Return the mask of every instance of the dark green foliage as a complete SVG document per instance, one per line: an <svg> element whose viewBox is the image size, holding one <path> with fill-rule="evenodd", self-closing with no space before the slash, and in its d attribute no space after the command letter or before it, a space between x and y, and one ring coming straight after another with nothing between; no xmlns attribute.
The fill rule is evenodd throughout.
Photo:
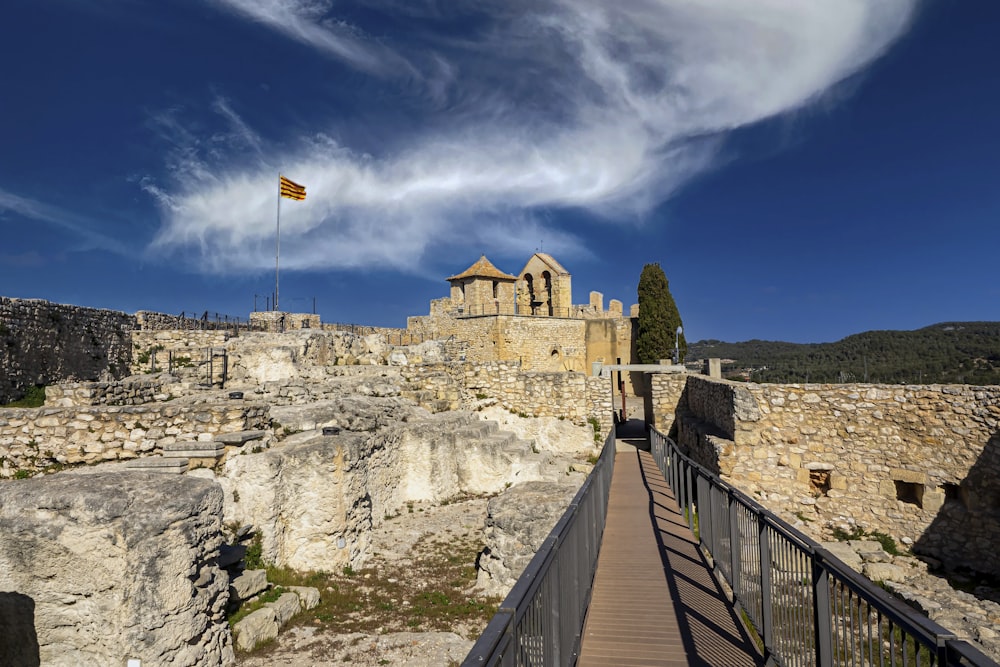
<svg viewBox="0 0 1000 667"><path fill-rule="evenodd" d="M45 396L45 388L42 386L30 386L25 391L25 395L20 399L11 402L3 406L11 408L35 408L44 406Z"/></svg>
<svg viewBox="0 0 1000 667"><path fill-rule="evenodd" d="M795 383L806 382L828 383L949 384L1000 385L1000 322L938 323L915 331L874 331L853 335L833 343L803 344L755 340L739 343L727 343L715 340L701 341L690 346L690 359L703 359L714 357L723 359L723 375L734 375L745 369L753 369L749 379L755 382Z"/></svg>
<svg viewBox="0 0 1000 667"><path fill-rule="evenodd" d="M250 545L248 545L244 558L244 564L246 569L251 570L264 568L265 564L262 555L262 534L258 531L253 534Z"/></svg>
<svg viewBox="0 0 1000 667"><path fill-rule="evenodd" d="M635 354L639 363L656 363L660 360L672 358L675 346L675 331L682 323L676 304L670 292L667 278L658 263L644 265L638 284L638 300L639 306L638 329L636 339ZM680 356L682 360L686 356L687 345L682 333L679 339Z"/></svg>

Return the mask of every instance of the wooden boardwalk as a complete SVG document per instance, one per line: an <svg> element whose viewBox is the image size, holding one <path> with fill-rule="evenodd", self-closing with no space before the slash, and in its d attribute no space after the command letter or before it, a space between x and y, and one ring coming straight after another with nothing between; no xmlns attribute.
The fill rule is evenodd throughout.
<svg viewBox="0 0 1000 667"><path fill-rule="evenodd" d="M595 577L592 598L585 623L578 666L672 666L737 667L762 665L763 661L709 569L667 485L649 453L620 442L610 492L607 522Z"/></svg>

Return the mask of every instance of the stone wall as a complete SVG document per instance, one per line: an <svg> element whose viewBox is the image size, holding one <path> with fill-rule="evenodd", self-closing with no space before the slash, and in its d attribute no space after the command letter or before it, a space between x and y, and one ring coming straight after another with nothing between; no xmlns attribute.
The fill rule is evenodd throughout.
<svg viewBox="0 0 1000 667"><path fill-rule="evenodd" d="M868 530L882 530L951 565L963 565L1000 575L1000 483L1000 387L921 385L808 385L742 384L690 375L677 407L679 445L740 488L761 498L768 506L807 524L855 523Z"/></svg>
<svg viewBox="0 0 1000 667"><path fill-rule="evenodd" d="M173 382L173 378L168 378L158 375L145 375L141 376L130 376L122 380L105 382L62 383L45 387L45 405L52 407L94 406L101 405L115 406L138 405L154 402L159 397L164 397L164 382Z"/></svg>
<svg viewBox="0 0 1000 667"><path fill-rule="evenodd" d="M229 579L216 563L221 537L223 492L217 483L191 477L132 472L85 474L62 473L35 480L0 483L0 533L9 538L0 541L0 655L5 666L125 665L130 658L146 665L231 665L234 661L230 632L225 617Z"/></svg>
<svg viewBox="0 0 1000 667"><path fill-rule="evenodd" d="M645 399L645 412L652 426L664 434L670 434L674 426L675 413L687 382L687 373L649 373L649 382L651 389Z"/></svg>
<svg viewBox="0 0 1000 667"><path fill-rule="evenodd" d="M632 320L628 318L597 317L577 318L514 316L492 316L456 318L432 308L432 315L424 317L410 317L407 327L416 334L429 338L458 340L464 343L465 359L477 362L519 362L525 371L575 371L590 373L592 362L615 363L619 357L623 363L630 363L632 354ZM632 378L627 377L627 391L634 394Z"/></svg>
<svg viewBox="0 0 1000 667"><path fill-rule="evenodd" d="M125 313L50 303L46 301L0 298L0 405L21 398L29 386L46 385L71 379L84 380L97 380L103 375L121 377L127 374L131 358L129 335L134 326L134 318Z"/></svg>
<svg viewBox="0 0 1000 667"><path fill-rule="evenodd" d="M164 371L173 366L197 365L207 361L213 349L223 348L232 335L230 331L216 330L155 329L132 331L132 353L131 373L148 373Z"/></svg>
<svg viewBox="0 0 1000 667"><path fill-rule="evenodd" d="M402 378L410 389L403 394L436 411L468 409L484 398L496 399L502 406L513 413L536 417L548 416L567 419L575 423L585 423L592 417L598 419L602 434L609 431L612 421L612 399L607 380L579 373L523 371L518 363L504 362L417 364L400 369Z"/></svg>
<svg viewBox="0 0 1000 667"><path fill-rule="evenodd" d="M213 400L176 400L149 405L118 407L48 407L32 409L0 409L0 477L11 477L26 473L65 465L86 464L160 454L164 445L180 441L211 440L216 434L268 428L270 423L268 405L225 400L219 395Z"/></svg>

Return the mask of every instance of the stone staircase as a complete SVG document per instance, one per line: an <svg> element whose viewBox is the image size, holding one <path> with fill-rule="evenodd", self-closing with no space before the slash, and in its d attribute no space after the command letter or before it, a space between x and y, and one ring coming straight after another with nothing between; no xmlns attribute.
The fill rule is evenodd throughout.
<svg viewBox="0 0 1000 667"><path fill-rule="evenodd" d="M143 457L131 460L126 463L127 469L172 474L181 474L195 468L215 468L229 455L248 446L252 449L256 447L264 447L268 432L263 430L252 430L219 434L211 441L179 441L164 445L160 456Z"/></svg>

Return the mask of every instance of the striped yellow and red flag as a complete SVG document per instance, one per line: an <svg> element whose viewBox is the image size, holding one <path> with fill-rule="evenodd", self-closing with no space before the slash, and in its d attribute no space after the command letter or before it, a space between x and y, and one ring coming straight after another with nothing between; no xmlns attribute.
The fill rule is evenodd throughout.
<svg viewBox="0 0 1000 667"><path fill-rule="evenodd" d="M279 188L280 196L291 199L301 201L306 199L306 190L305 186L297 184L283 176L279 175Z"/></svg>

